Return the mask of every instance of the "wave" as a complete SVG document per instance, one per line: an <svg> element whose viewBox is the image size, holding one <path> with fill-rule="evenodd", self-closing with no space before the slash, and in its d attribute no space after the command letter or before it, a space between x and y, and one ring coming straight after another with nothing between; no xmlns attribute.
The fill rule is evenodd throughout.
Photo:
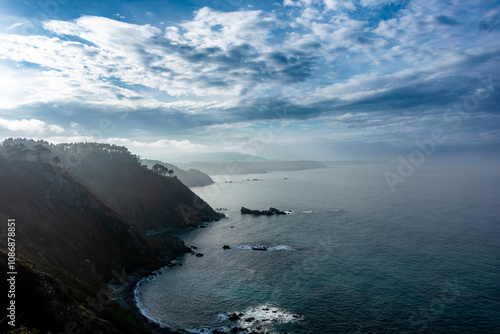
<svg viewBox="0 0 500 334"><path fill-rule="evenodd" d="M282 308L270 306L271 305L266 304L255 307L251 307L240 313L219 314L218 319L232 322L236 328L240 328L253 333L276 333L273 329L274 325L278 324L282 324L300 321L304 319L304 316L290 312Z"/></svg>
<svg viewBox="0 0 500 334"><path fill-rule="evenodd" d="M142 315L152 322L163 328L166 328L187 333L200 334L227 333L232 333L237 328L247 332L267 334L279 334L273 330L274 325L300 321L304 319L304 316L290 312L284 309L266 304L248 308L243 312L224 314L221 313L216 316L220 326L216 327L208 327L202 326L196 329L183 329L169 325L161 320L150 315L149 311L142 303L140 290L142 285L147 281L156 280L158 275L170 268L167 266L155 271L150 275L141 279L136 285L134 292L134 297L136 304ZM289 249L289 246L279 245L274 245L272 249ZM246 248L252 246L241 245Z"/></svg>
<svg viewBox="0 0 500 334"><path fill-rule="evenodd" d="M277 324L282 324L295 322L304 320L304 316L290 312L284 309L265 304L255 307L251 307L242 312L235 312L227 314L221 313L217 315L217 320L223 322L224 324L216 328L201 327L196 329L185 330L186 332L196 334L226 333L230 333L235 332L234 329L239 329L245 333L279 334L272 328Z"/></svg>
<svg viewBox="0 0 500 334"><path fill-rule="evenodd" d="M295 250L291 247L286 245L279 245L274 244L270 245L238 245L234 248L244 250L249 250L268 251L288 251Z"/></svg>
<svg viewBox="0 0 500 334"><path fill-rule="evenodd" d="M149 314L149 310L143 305L140 299L140 288L145 282L150 281L156 280L159 275L163 274L163 272L169 269L172 265L176 265L180 263L180 261L176 259L171 261L165 266L159 269L154 271L149 275L145 277L138 281L134 289L134 299L137 307L140 311L143 316L163 328L168 328L174 330L179 330L179 328L169 325L154 317Z"/></svg>

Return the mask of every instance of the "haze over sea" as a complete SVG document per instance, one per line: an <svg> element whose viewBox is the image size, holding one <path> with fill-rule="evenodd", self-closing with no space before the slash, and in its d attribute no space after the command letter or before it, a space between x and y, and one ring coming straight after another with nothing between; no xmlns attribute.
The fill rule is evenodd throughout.
<svg viewBox="0 0 500 334"><path fill-rule="evenodd" d="M213 207L226 207L228 218L211 224L206 228L193 229L181 235L187 245L195 245L204 256L199 258L188 254L180 259L184 265L161 270L162 274L141 283L138 292L141 307L150 318L173 327L201 332L217 329L226 331L232 327L258 328L269 333L500 333L500 169L496 166L435 163L429 160L391 193L383 174L391 166L379 165L350 166L303 171L222 177L214 186L192 189ZM266 209L272 206L293 213L279 216L242 216L239 211L242 206L254 209ZM242 321L229 321L227 314L243 312ZM267 251L251 250L256 245L269 247ZM223 244L231 246L229 250L222 249ZM247 323L244 318L255 318Z"/></svg>

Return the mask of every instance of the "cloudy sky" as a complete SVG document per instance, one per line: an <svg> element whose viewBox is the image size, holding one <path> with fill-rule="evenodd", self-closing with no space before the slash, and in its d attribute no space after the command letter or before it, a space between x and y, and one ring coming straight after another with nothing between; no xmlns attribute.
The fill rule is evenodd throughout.
<svg viewBox="0 0 500 334"><path fill-rule="evenodd" d="M500 150L500 3L496 1L425 0L292 0L262 1L258 0L144 1L0 0L0 139L11 137L43 138L51 142L100 141L125 145L141 156L168 160L178 155L201 152L236 151L270 158L293 159L350 159L395 158L418 147L418 143L436 140L436 155L458 154L472 152L496 156Z"/></svg>

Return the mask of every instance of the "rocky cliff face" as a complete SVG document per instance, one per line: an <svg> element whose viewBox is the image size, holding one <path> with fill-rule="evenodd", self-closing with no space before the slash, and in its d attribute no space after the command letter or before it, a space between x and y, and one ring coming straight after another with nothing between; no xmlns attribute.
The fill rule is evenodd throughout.
<svg viewBox="0 0 500 334"><path fill-rule="evenodd" d="M180 228L198 225L203 222L219 219L221 215L215 211L195 194L177 178L159 175L143 167L135 161L126 161L111 158L107 155L92 150L76 167L69 169L71 174L80 182L85 185L105 203L117 211L130 221L143 230L152 230L164 228Z"/></svg>
<svg viewBox="0 0 500 334"><path fill-rule="evenodd" d="M74 333L79 329L91 333L147 332L134 316L110 298L109 284L116 284L127 280L129 274L139 271L145 273L166 263L167 258L189 251L178 237L171 235L164 235L148 238L144 232L148 229L185 227L204 221L215 220L220 216L176 179L158 175L133 163L133 160L119 162L103 155L89 153L76 166L69 168L55 164L31 161L10 161L0 156L0 221L5 222L9 219L16 219L16 242L18 278L19 284L17 303L18 324L24 324L44 331L65 332L69 325ZM7 255L6 224L2 223L0 243L0 284L2 291L6 291ZM0 333L9 329L5 320L0 322Z"/></svg>

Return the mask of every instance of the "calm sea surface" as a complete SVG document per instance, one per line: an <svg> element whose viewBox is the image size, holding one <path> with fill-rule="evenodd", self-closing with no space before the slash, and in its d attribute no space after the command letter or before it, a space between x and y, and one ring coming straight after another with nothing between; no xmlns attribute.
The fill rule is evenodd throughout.
<svg viewBox="0 0 500 334"><path fill-rule="evenodd" d="M235 326L270 333L500 333L500 169L489 167L464 167L458 164L442 165L426 163L402 184L398 184L394 193L390 191L382 173L389 168L394 171L394 166L374 165L238 176L222 178L213 186L192 189L213 207L227 208L228 218L211 224L206 228L191 229L181 235L187 246L195 245L204 256L196 257L189 254L179 259L184 265L161 270L161 275L142 281L136 292L142 311L155 321L177 328L207 333L214 329L228 331ZM292 212L287 215L265 217L243 216L238 212L242 206L254 209L266 209L271 206ZM240 320L230 321L227 315L234 312L243 314ZM251 250L252 245L266 247L267 251ZM231 249L223 250L222 245L229 245Z"/></svg>

